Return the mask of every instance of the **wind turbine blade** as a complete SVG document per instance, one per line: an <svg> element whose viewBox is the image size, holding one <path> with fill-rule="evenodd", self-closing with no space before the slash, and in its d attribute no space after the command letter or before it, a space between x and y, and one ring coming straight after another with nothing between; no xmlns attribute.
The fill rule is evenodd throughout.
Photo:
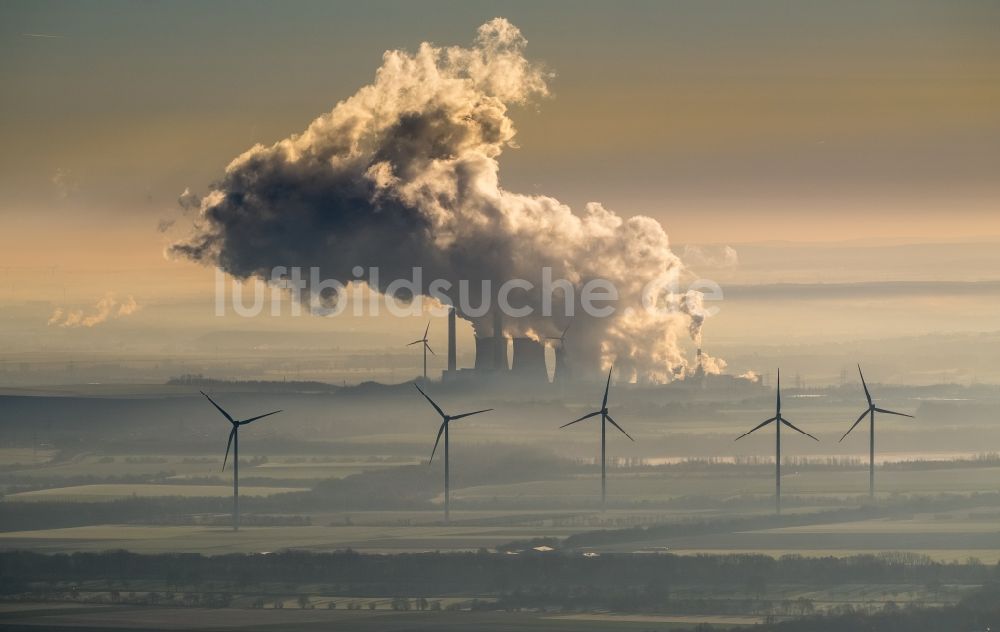
<svg viewBox="0 0 1000 632"><path fill-rule="evenodd" d="M436 356L436 354L429 345L426 341L424 341L424 345L428 351L430 351L431 354Z"/></svg>
<svg viewBox="0 0 1000 632"><path fill-rule="evenodd" d="M263 418L269 416L282 412L282 410L278 410L265 414L254 417L238 422L241 426Z"/></svg>
<svg viewBox="0 0 1000 632"><path fill-rule="evenodd" d="M234 419L220 406L209 396L204 392L200 391L202 395L206 397L213 405L220 412L232 423L236 423Z"/></svg>
<svg viewBox="0 0 1000 632"><path fill-rule="evenodd" d="M780 421L787 426L792 429L817 441L819 441L819 439L812 435L800 429L787 420L781 417Z"/></svg>
<svg viewBox="0 0 1000 632"><path fill-rule="evenodd" d="M428 333L429 333L429 327L431 323L429 320L428 323L425 329L425 332L422 339L426 341Z"/></svg>
<svg viewBox="0 0 1000 632"><path fill-rule="evenodd" d="M610 384L611 375L612 373L613 365L609 370L606 387L604 395L602 402L602 409L605 409L607 407L607 403Z"/></svg>
<svg viewBox="0 0 1000 632"><path fill-rule="evenodd" d="M568 423L562 425L560 428L564 428L568 426L601 414L601 411L596 411L583 416L575 420Z"/></svg>
<svg viewBox="0 0 1000 632"><path fill-rule="evenodd" d="M447 421L443 421L439 429L437 436L428 464L429 465L431 464L442 435L444 431Z"/></svg>
<svg viewBox="0 0 1000 632"><path fill-rule="evenodd" d="M626 431L612 419L610 415L606 415L606 419L627 437L634 442L634 438L629 435Z"/></svg>
<svg viewBox="0 0 1000 632"><path fill-rule="evenodd" d="M457 420L466 417L494 410L495 409L484 409L478 410L473 412L465 413L449 417L451 421Z"/></svg>
<svg viewBox="0 0 1000 632"><path fill-rule="evenodd" d="M407 344L406 346L410 346L421 343L426 342L422 339L420 339Z"/></svg>
<svg viewBox="0 0 1000 632"><path fill-rule="evenodd" d="M876 412L902 416L910 418L916 418L912 415L906 414L888 410L875 407L874 409Z"/></svg>
<svg viewBox="0 0 1000 632"><path fill-rule="evenodd" d="M859 374L861 378L866 398L870 406L874 405L873 404L872 398L868 389L861 369L860 364L858 364Z"/></svg>
<svg viewBox="0 0 1000 632"><path fill-rule="evenodd" d="M442 418L446 418L447 416L439 406L425 393L420 389L419 385L414 383L415 388L421 393L434 408L442 417Z"/></svg>
<svg viewBox="0 0 1000 632"><path fill-rule="evenodd" d="M229 435L229 438L227 444L227 449L225 454L224 461L222 468L222 471L224 471L228 460L228 455L235 435L237 431L237 426L234 425Z"/></svg>
<svg viewBox="0 0 1000 632"><path fill-rule="evenodd" d="M843 440L869 413L870 409L861 413L859 417L850 428L847 432L846 431L839 441L842 442Z"/></svg>
<svg viewBox="0 0 1000 632"><path fill-rule="evenodd" d="M754 432L772 422L776 420L778 417L773 417L766 420L747 432L746 432L735 439L734 441L737 441L742 438Z"/></svg>

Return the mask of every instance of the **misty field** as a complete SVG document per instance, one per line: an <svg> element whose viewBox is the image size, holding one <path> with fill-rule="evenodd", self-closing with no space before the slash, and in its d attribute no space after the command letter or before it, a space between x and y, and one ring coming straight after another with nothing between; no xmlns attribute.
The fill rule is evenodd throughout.
<svg viewBox="0 0 1000 632"><path fill-rule="evenodd" d="M771 413L771 394L731 401L663 400L656 392L622 384L612 391L617 420L638 440L634 443L615 433L608 438L608 512L600 513L599 428L584 424L560 430L558 426L589 410L589 392L534 401L494 394L487 397L435 383L435 395L457 410L493 405L497 412L463 421L451 436L452 525L443 525L443 464L426 465L436 428L435 414L409 384L350 394L222 393L221 398L251 409L285 408L293 413L241 435L240 466L244 526L237 535L228 530L232 469L221 470L226 430L199 394L148 397L28 398L14 402L23 415L54 420L47 435L0 449L1 504L17 519L17 507L35 507L0 533L0 547L59 552L120 548L142 552L189 551L211 553L349 549L378 553L493 550L515 541L566 537L602 530L769 516L773 511L773 432L761 432L734 443L737 434ZM894 462L877 468L877 507L888 508L874 518L807 521L797 526L718 527L684 535L627 538L587 545L589 553L690 554L705 552L819 556L903 550L953 562L973 557L988 563L1000 558L1000 534L995 528L1000 504L977 496L995 494L1000 485L1000 461L972 457L989 452L993 416L962 416L943 410L880 426L879 457ZM858 392L832 389L821 398L787 396L788 416L823 439L821 443L793 434L786 435L782 485L787 517L869 507L865 435L835 441L857 414ZM57 421L80 413L95 430ZM80 520L72 520L75 510L59 503L87 504ZM940 498L949 499L939 510L922 508ZM965 458L961 461L901 462L917 459ZM914 410L922 404L910 399L899 409ZM158 423L130 423L135 419L156 419Z"/></svg>
<svg viewBox="0 0 1000 632"><path fill-rule="evenodd" d="M98 551L114 548L146 553L156 553L176 551L207 553L246 552L267 552L285 549L328 551L347 549L377 553L391 553L437 551L474 551L481 548L491 548L517 539L535 537L565 537L576 531L572 528L420 526L364 526L244 527L235 534L228 527L97 525L62 529L38 530L0 533L0 548L20 548L51 552L63 552L83 550Z"/></svg>
<svg viewBox="0 0 1000 632"><path fill-rule="evenodd" d="M98 484L53 488L12 494L5 497L6 500L27 502L56 501L96 502L135 497L159 498L157 497L181 497L190 498L213 497L227 497L233 494L232 486L220 485L127 484ZM298 488L241 486L240 491L242 497L267 496L280 493L304 491Z"/></svg>
<svg viewBox="0 0 1000 632"><path fill-rule="evenodd" d="M576 614L549 616L548 620L580 622L585 625L589 623L600 623L612 626L619 623L640 623L654 625L671 624L683 626L713 625L726 626L749 626L758 624L763 622L763 617L708 615L673 616L669 615L633 615L589 613L585 614Z"/></svg>
<svg viewBox="0 0 1000 632"><path fill-rule="evenodd" d="M22 448L0 448L0 466L4 467L19 466L33 466L46 463L52 459L57 453L55 450L48 449Z"/></svg>
<svg viewBox="0 0 1000 632"><path fill-rule="evenodd" d="M533 613L422 611L399 612L383 609L370 610L271 608L259 610L243 609L218 609L138 608L126 606L95 606L62 604L53 608L51 604L0 604L0 617L7 625L45 626L49 630L98 629L115 629L124 632L135 632L161 626L164 621L170 621L171 629L182 630L206 629L239 630L255 628L278 629L289 632L322 629L348 629L359 632L399 632L415 630L475 630L483 632L561 632L648 631L654 622L656 630L678 630L693 629L702 617L665 617L659 621L622 617L564 617ZM291 595L287 602L295 602Z"/></svg>
<svg viewBox="0 0 1000 632"><path fill-rule="evenodd" d="M189 454L146 454L82 453L59 459L54 451L22 449L0 449L0 466L9 466L8 475L42 480L106 476L157 477L176 481L195 480L202 482L206 480L231 481L232 473L229 465L225 472L221 471L223 455ZM271 479L320 480L328 478L341 478L365 471L415 463L418 461L374 456L360 457L334 457L311 455L286 455L257 459L241 457L241 476Z"/></svg>
<svg viewBox="0 0 1000 632"><path fill-rule="evenodd" d="M611 468L608 478L608 497L651 502L682 497L706 496L724 499L739 496L770 496L774 490L774 475L773 466L759 468L751 472L721 467L706 471L665 470L661 472L622 472ZM937 466L918 470L880 470L877 475L879 495L883 497L901 493L919 494L992 492L1000 488L1000 467L949 468L945 462ZM479 501L500 499L541 501L546 499L583 502L593 498L600 489L599 472L595 472L566 479L467 487L456 490L453 497L460 500ZM866 469L819 471L784 465L781 489L786 496L842 498L846 501L854 501L867 492L868 474Z"/></svg>
<svg viewBox="0 0 1000 632"><path fill-rule="evenodd" d="M428 476L428 508L409 510L337 510L308 501L270 513L306 522L296 525L246 526L236 535L227 530L231 474L217 471L221 462L212 456L190 454L128 456L90 453L27 467L15 464L8 472L30 478L39 489L10 490L3 503L92 502L140 498L217 499L206 515L188 517L192 524L105 524L0 532L0 547L58 552L120 548L142 552L255 552L297 549L324 551L347 549L378 553L491 549L513 541L543 537L560 538L591 530L734 516L767 515L772 511L773 471L769 465L750 467L724 463L699 466L612 467L609 472L609 501L630 503L603 514L594 510L601 485L596 468L585 463L565 474L497 484L465 485L476 465L459 461L453 465L453 525L442 525L439 473L419 467L414 473ZM592 551L612 553L651 553L755 552L771 555L841 556L890 550L920 553L942 561L961 561L974 556L987 564L1000 559L1000 532L995 528L997 507L901 515L869 520L661 538L597 545ZM328 456L286 454L244 463L241 469L243 498L276 498L286 492L304 492L323 481L340 480L346 485L357 477L421 463L406 455L384 456L373 450L371 455ZM823 469L785 464L782 490L790 500L787 514L805 514L864 503L867 472L863 467ZM993 491L1000 474L998 466L960 467L937 462L920 468L879 468L879 499L891 500L901 493L966 495ZM105 477L109 472L157 481L66 485L61 481ZM252 520L250 504L244 514Z"/></svg>
<svg viewBox="0 0 1000 632"><path fill-rule="evenodd" d="M370 553L489 550L512 541L543 537L561 538L594 529L583 525L590 519L595 525L629 521L630 513L617 511L606 517L599 514L550 514L510 516L508 524L488 525L493 520L504 521L500 518L456 511L453 517L457 524L467 520L472 524L442 525L435 515L418 512L354 512L344 515L328 514L311 526L244 527L236 534L225 525L226 515L219 516L219 526L100 525L24 531L0 532L0 549L20 548L48 552L97 551L120 548L142 553L187 552L209 553L268 552L289 549L318 551L353 550ZM643 539L587 546L592 553L675 554L715 554L753 552L772 556L795 555L844 557L856 554L892 551L915 553L941 562L964 562L973 557L988 565L1000 561L1000 533L993 523L957 514L946 519L921 514L908 519L860 521L747 531L735 531Z"/></svg>

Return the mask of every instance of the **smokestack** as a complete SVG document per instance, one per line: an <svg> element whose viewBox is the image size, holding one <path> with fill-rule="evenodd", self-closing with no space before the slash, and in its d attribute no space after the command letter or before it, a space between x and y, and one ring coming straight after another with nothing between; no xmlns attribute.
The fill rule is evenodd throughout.
<svg viewBox="0 0 1000 632"><path fill-rule="evenodd" d="M493 315L494 364L495 369L504 371L509 370L507 354L507 343L503 329L503 317L498 305L494 310Z"/></svg>
<svg viewBox="0 0 1000 632"><path fill-rule="evenodd" d="M696 353L696 366L694 376L700 378L704 377L705 373L703 363L703 354L702 349L698 346Z"/></svg>
<svg viewBox="0 0 1000 632"><path fill-rule="evenodd" d="M455 372L457 367L456 356L456 311L453 306L448 313L448 372Z"/></svg>
<svg viewBox="0 0 1000 632"><path fill-rule="evenodd" d="M540 343L527 337L514 337L513 342L513 359L511 371L521 376L547 382L547 371L545 361L545 353L544 346Z"/></svg>

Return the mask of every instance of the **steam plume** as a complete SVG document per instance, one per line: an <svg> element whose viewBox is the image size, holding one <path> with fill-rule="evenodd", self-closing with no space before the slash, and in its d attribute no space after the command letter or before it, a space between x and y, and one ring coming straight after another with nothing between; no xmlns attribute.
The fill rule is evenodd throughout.
<svg viewBox="0 0 1000 632"><path fill-rule="evenodd" d="M141 308L132 295L123 301L119 301L113 293L109 292L97 302L89 313L85 313L83 309L69 310L58 306L48 320L48 326L58 326L64 328L93 327L107 321L122 318L133 314Z"/></svg>
<svg viewBox="0 0 1000 632"><path fill-rule="evenodd" d="M312 122L304 131L269 146L256 145L229 163L224 175L198 203L201 212L192 237L171 247L174 254L219 266L236 277L268 277L273 266L319 267L324 278L350 282L354 266L378 267L383 284L398 278L410 278L412 267L422 266L424 283L434 279L468 280L478 306L481 281L529 280L537 289L515 296L514 303L533 305L535 315L504 321L507 335L558 335L566 319L544 317L541 312L542 268L551 267L553 279L569 279L577 293L589 279L604 278L615 284L620 298L615 315L604 319L577 315L566 339L571 359L592 369L610 361L632 378L663 382L683 374L688 365L676 342L679 336L701 332L689 309L655 315L640 308L643 285L662 274L681 272L683 263L670 249L666 233L658 222L642 215L626 219L592 202L579 215L553 197L521 195L500 188L498 158L516 135L507 108L548 95L547 72L524 57L526 41L517 28L498 17L480 27L473 47L437 47L424 42L415 53L387 51L374 81ZM473 317L459 308L459 315L471 320L478 333L491 334L491 316ZM191 195L186 191L181 203L191 205ZM565 313L557 303L554 313Z"/></svg>

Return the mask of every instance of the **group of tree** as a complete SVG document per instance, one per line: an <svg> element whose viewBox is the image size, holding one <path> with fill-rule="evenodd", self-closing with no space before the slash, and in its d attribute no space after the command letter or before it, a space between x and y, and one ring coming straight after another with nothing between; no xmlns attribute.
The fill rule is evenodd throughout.
<svg viewBox="0 0 1000 632"><path fill-rule="evenodd" d="M744 554L695 556L610 554L594 557L560 552L514 555L486 553L422 553L387 555L369 555L346 551L329 553L290 551L267 554L231 554L212 556L179 553L145 554L115 551L97 553L45 554L22 551L0 551L0 589L10 592L33 583L104 581L128 582L161 580L177 591L204 583L231 586L277 583L286 591L300 585L323 584L330 594L436 596L453 594L538 597L546 590L557 603L591 591L627 591L630 596L654 594L664 598L670 586L697 586L713 591L754 596L766 586L787 585L822 587L849 584L897 584L901 585L984 584L996 577L997 567L975 564L943 564L912 554L859 555L846 558L786 556L776 559L769 556Z"/></svg>

